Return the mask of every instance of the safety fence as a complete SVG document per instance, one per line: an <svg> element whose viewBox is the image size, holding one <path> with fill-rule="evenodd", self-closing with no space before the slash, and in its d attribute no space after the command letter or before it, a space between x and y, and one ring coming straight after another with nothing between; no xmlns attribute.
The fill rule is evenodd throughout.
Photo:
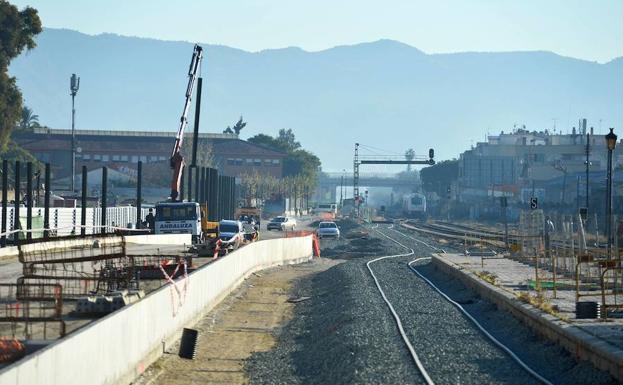
<svg viewBox="0 0 623 385"><path fill-rule="evenodd" d="M85 234L101 233L103 228L109 233L121 230L127 230L136 228L136 207L126 206L128 207L112 207L106 208L106 227L101 224L102 208L86 208L85 229ZM19 223L15 222L15 206L7 207L7 213L6 218L2 218L5 224L6 231L0 235L5 235L9 239L13 239L18 235L20 239L25 239L28 232L30 232L32 238L43 238L44 224L44 207L33 207L32 212L31 228L27 233L27 210L24 206L19 208ZM51 237L81 234L82 208L49 208L49 232ZM148 209L141 209L141 222L144 222L148 213ZM0 213L2 208L0 205Z"/></svg>

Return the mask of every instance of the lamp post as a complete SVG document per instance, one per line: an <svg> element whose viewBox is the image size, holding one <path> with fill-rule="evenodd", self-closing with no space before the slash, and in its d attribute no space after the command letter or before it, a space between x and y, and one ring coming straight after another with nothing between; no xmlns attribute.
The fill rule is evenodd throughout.
<svg viewBox="0 0 623 385"><path fill-rule="evenodd" d="M617 136L613 132L613 128L610 128L610 132L605 137L608 152L607 159L607 172L606 215L607 247L608 259L611 260L611 251L613 242L612 219L612 153L616 146Z"/></svg>
<svg viewBox="0 0 623 385"><path fill-rule="evenodd" d="M79 88L80 78L76 74L72 74L70 80L70 88L72 99L72 120L71 143L71 191L75 193L75 148L76 150L75 141L75 97L77 93Z"/></svg>
<svg viewBox="0 0 623 385"><path fill-rule="evenodd" d="M343 205L344 189L345 175L346 171L347 170L343 169L343 173L341 177L340 194L340 202L339 206L342 207Z"/></svg>

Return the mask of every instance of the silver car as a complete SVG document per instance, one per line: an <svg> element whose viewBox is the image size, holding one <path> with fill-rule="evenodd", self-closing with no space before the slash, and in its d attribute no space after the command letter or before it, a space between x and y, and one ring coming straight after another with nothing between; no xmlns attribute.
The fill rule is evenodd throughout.
<svg viewBox="0 0 623 385"><path fill-rule="evenodd" d="M340 236L340 231L338 227L335 222L331 222L325 221L327 222L320 222L318 228L316 232L319 238L328 238L330 237L338 239Z"/></svg>

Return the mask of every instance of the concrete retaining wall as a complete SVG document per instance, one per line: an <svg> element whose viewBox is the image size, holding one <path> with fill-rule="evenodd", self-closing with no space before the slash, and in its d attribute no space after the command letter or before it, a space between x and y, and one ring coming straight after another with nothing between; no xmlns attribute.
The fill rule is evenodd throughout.
<svg viewBox="0 0 623 385"><path fill-rule="evenodd" d="M17 247L15 246L6 246L8 247L0 248L0 260L4 260L13 258L17 258L19 253Z"/></svg>
<svg viewBox="0 0 623 385"><path fill-rule="evenodd" d="M126 236L125 239L126 243L140 244L163 245L192 245L192 234L159 234L157 235L151 234L148 235L138 235Z"/></svg>
<svg viewBox="0 0 623 385"><path fill-rule="evenodd" d="M177 281L181 290L187 282L185 300L181 308L170 284L150 294L140 301L93 323L32 355L0 371L0 385L11 384L53 385L86 384L128 384L162 354L165 345L179 337L182 327L192 323L212 308L241 283L243 279L254 271L277 265L308 261L312 255L312 236L269 240L253 243L192 273L186 281Z"/></svg>
<svg viewBox="0 0 623 385"><path fill-rule="evenodd" d="M601 339L596 337L580 328L568 323L518 300L514 295L481 279L472 272L465 270L442 257L434 256L432 260L433 266L445 273L456 278L483 298L495 304L500 308L507 311L541 335L559 344L571 353L574 357L592 362L595 366L612 374L619 382L623 383L623 351Z"/></svg>

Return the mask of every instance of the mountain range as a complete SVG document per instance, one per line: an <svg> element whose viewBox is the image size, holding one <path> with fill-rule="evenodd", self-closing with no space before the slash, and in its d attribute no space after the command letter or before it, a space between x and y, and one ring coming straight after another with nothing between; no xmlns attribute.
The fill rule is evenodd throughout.
<svg viewBox="0 0 623 385"><path fill-rule="evenodd" d="M607 127L623 127L623 57L603 64L565 57L549 52L511 52L427 54L414 47L393 40L381 40L309 53L297 47L250 52L219 45L203 44L205 55L202 67L203 85L201 132L220 132L243 115L248 124L241 133L242 139L260 133L275 135L280 128L292 128L302 145L320 157L325 170L351 169L354 144L359 143L380 154L402 154L410 147L423 156L433 147L438 159L453 158L487 135L511 130L514 125L525 125L530 130L555 129L569 133L579 118L588 118L590 125L604 133ZM37 47L15 59L9 72L16 77L27 104L39 116L41 124L54 128L69 128L71 120L70 75L75 73L82 77L76 103L78 129L159 131L176 131L183 104L193 43L121 36L112 34L88 35L71 30L46 28L37 38Z"/></svg>

